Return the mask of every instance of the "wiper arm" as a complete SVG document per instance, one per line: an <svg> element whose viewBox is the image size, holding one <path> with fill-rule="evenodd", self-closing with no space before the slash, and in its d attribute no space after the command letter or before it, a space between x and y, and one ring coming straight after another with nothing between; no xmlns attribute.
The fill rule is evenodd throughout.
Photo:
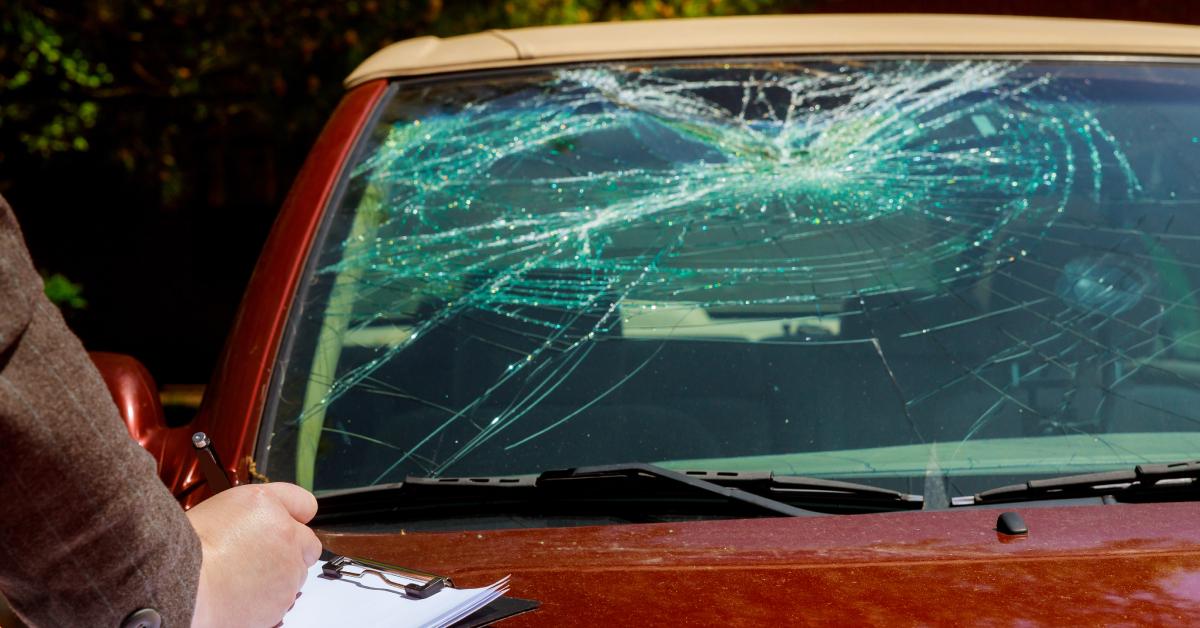
<svg viewBox="0 0 1200 628"><path fill-rule="evenodd" d="M648 463L634 463L584 467L557 471L548 471L541 474L538 479L538 484L560 482L593 482L597 479L610 478L630 479L639 476L649 476L674 482L694 489L723 497L728 500L750 505L775 514L795 517L819 515L820 513L795 507L783 502L735 488L727 487L711 481Z"/></svg>
<svg viewBox="0 0 1200 628"><path fill-rule="evenodd" d="M548 471L539 476L540 481L602 477L647 475L673 481L702 490L725 496L730 499L763 506L759 500L803 511L805 515L820 514L806 509L798 509L786 503L785 499L845 505L850 502L865 504L889 503L889 508L897 507L919 509L922 504L922 497L864 484L797 476L775 476L772 472L676 471L650 464L638 463L584 467L559 471ZM781 514L789 514L776 509Z"/></svg>
<svg viewBox="0 0 1200 628"><path fill-rule="evenodd" d="M1118 498L1128 498L1143 491L1157 489L1191 489L1200 477L1200 461L1186 461L1174 463L1137 465L1134 469L1075 475L1028 481L1022 484L999 487L968 496L954 497L951 505L958 506L1051 499L1112 495Z"/></svg>

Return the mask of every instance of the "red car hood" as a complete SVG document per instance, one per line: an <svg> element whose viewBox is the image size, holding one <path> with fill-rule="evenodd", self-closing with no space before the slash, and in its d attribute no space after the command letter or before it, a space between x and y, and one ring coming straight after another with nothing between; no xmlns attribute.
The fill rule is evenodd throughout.
<svg viewBox="0 0 1200 628"><path fill-rule="evenodd" d="M1008 507L1021 513L1029 527L1028 537L1003 537L994 530L1001 508L863 515L445 533L321 534L328 549L452 575L459 586L481 586L512 573L512 596L541 600L540 610L502 622L505 628L528 626L869 624L1086 625L1197 623L1200 619L1200 503L1062 507Z"/></svg>

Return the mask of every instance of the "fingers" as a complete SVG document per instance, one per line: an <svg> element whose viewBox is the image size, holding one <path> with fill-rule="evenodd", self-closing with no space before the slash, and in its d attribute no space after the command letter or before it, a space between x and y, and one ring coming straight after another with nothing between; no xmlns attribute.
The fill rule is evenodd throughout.
<svg viewBox="0 0 1200 628"><path fill-rule="evenodd" d="M310 567L318 560L323 548L321 542L311 529L302 524L296 523L291 525L291 534L288 540L287 564L292 565L291 572L294 578L294 586L292 591L299 591L307 579Z"/></svg>
<svg viewBox="0 0 1200 628"><path fill-rule="evenodd" d="M301 523L307 523L315 516L317 509L317 503L314 496L308 491L296 485L282 482L273 482L259 485L263 490L279 499L285 508L294 519Z"/></svg>
<svg viewBox="0 0 1200 628"><path fill-rule="evenodd" d="M294 528L294 545L299 548L304 564L305 570L318 560L323 549L321 542L312 530L305 525L316 514L317 504L315 498L310 492L294 484L278 482L259 485L264 491L278 499L288 513L297 523Z"/></svg>
<svg viewBox="0 0 1200 628"><path fill-rule="evenodd" d="M323 545L319 539L311 529L305 526L301 526L301 530L298 533L298 541L301 547L303 559L306 567L313 565L318 560L323 549Z"/></svg>
<svg viewBox="0 0 1200 628"><path fill-rule="evenodd" d="M296 485L288 483L277 482L260 485L277 498L287 511L298 523L295 529L295 541L299 548L306 568L315 563L319 558L323 550L322 543L311 529L304 525L315 516L317 505L315 498L310 492Z"/></svg>

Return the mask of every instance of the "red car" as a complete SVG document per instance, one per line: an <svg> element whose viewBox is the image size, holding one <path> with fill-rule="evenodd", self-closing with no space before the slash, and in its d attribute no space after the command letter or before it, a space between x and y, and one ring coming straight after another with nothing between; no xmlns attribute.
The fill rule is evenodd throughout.
<svg viewBox="0 0 1200 628"><path fill-rule="evenodd" d="M315 526L330 550L453 575L458 585L480 586L512 573L512 593L543 604L504 625L1041 624L1163 624L1200 622L1200 507L1200 360L1200 31L1192 27L1075 20L931 16L795 16L600 24L417 38L382 49L347 79L347 91L300 173L262 255L198 419L186 428L166 429L145 370L120 356L97 358L136 438L159 458L162 477L186 507L209 495L188 437L204 430L238 481L291 480L316 491L321 505Z"/></svg>

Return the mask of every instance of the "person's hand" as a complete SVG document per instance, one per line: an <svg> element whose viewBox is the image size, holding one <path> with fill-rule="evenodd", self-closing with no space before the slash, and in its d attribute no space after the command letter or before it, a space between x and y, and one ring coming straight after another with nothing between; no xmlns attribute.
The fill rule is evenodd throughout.
<svg viewBox="0 0 1200 628"><path fill-rule="evenodd" d="M214 626L276 626L291 606L306 577L307 569L319 558L322 546L312 530L305 525L316 513L317 505L313 494L295 485L283 482L237 486L213 496L190 510L187 514L202 543L203 552L202 567L193 625L199 628Z"/></svg>

